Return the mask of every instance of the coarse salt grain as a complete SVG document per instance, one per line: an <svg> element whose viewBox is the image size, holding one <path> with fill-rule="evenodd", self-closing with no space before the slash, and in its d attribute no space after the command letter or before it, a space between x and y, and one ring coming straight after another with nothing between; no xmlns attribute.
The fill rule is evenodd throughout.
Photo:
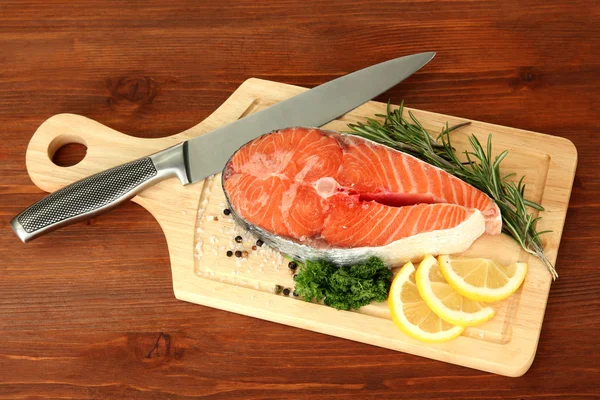
<svg viewBox="0 0 600 400"><path fill-rule="evenodd" d="M195 249L197 256L201 256L203 255L202 244L203 244L201 240L199 240L196 244Z"/></svg>

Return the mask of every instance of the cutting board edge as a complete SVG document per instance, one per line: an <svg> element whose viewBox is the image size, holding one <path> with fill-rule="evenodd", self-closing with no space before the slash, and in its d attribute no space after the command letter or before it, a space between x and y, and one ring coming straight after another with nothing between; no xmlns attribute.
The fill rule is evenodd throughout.
<svg viewBox="0 0 600 400"><path fill-rule="evenodd" d="M463 336L446 343L427 345L405 336L395 327L391 327L398 336L394 339L366 330L357 335L351 327L340 327L327 322L335 320L340 322L335 313L348 313L312 303L305 303L309 306L321 309L325 308L327 312L320 319L310 319L294 313L269 312L265 313L265 308L253 308L249 300L243 304L218 298L213 293L204 295L196 288L190 288L185 285L174 285L175 297L180 300L200 305L267 321L287 325L296 328L388 349L426 358L509 377L520 377L529 370L535 358L539 336L538 334L534 347L525 338L516 338L505 344L490 343ZM444 348L448 346L453 347L460 346L481 345L489 351L497 352L503 355L503 359L490 359L484 356L458 355ZM249 288L235 288L240 294L257 296L256 301L267 301L273 306L288 307L289 303L303 301L281 297L274 297L269 293L255 291ZM352 313L354 319L359 318L364 319L362 326L372 327L372 317L367 315ZM207 288L219 287L231 290L230 285L207 280ZM529 349L524 353L523 348Z"/></svg>
<svg viewBox="0 0 600 400"><path fill-rule="evenodd" d="M537 300L542 302L537 311L535 311L533 319L527 323L529 329L533 328L536 332L527 332L527 337L520 337L519 328L515 328L514 337L510 342L499 347L498 355L503 356L507 354L507 350L511 347L515 349L510 358L498 363L486 366L481 364L489 363L486 358L471 357L462 361L443 359L443 357L437 357L418 351L413 351L403 346L381 346L448 362L507 376L516 377L523 375L528 371L535 359L549 292L551 283L550 274L544 270L545 278L533 284L540 295ZM560 159L562 165L573 174L569 183L569 197L571 190L572 182L577 160L572 157L576 154L576 147L569 141L565 142L560 138L537 132L529 131L481 122L474 121L475 125L480 125L485 128L490 127L503 131L518 132L526 137L532 134L551 143L545 150L551 157ZM234 312L242 313L239 309L234 311L226 307L221 306L210 300L206 301L199 300L193 291L187 292L183 291L176 296L184 300L207 305ZM353 118L358 113L357 109L363 109L367 107L381 107L387 104L371 101L349 113ZM332 334L336 336L349 338L339 332L335 333L326 332L322 329L314 329L298 324L293 325L318 332ZM569 148L570 155L555 157L557 149L563 147ZM306 89L290 85L279 85L293 88L295 94ZM435 113L427 112L435 115L439 118L456 119L458 118ZM249 312L243 313L257 318L262 318L259 310L255 313ZM561 218L563 225L566 215L565 210L560 207ZM350 338L365 343L376 344L367 340L358 338ZM271 82L267 82L270 88L276 88L279 84ZM255 79L249 83L253 84L260 84L265 81ZM275 319L276 322L292 325L291 323ZM286 97L276 98L276 101L282 101ZM560 235L557 235L557 242L560 242ZM272 103L274 99L269 99L267 103ZM529 331L525 327L522 332ZM551 166L555 169L556 165ZM234 303L231 307L235 307Z"/></svg>
<svg viewBox="0 0 600 400"><path fill-rule="evenodd" d="M162 140L167 141L171 141L175 138L180 138L185 135L189 137L194 135L200 131L197 127L206 122L210 117L214 118L213 124L224 122L219 120L217 111L221 110L228 111L232 110L225 110L225 104L234 98L240 99L244 99L242 106L238 108L243 111L236 115L234 119L246 112L256 99L261 97L261 93L253 93L255 86L266 82L269 83L267 93L269 88L287 86L294 88L294 93L285 92L289 96L308 89L306 89L291 85L280 84L275 82L266 81L256 78L251 78L246 81L230 96L225 103L206 119L199 124L193 127L188 130L178 134L163 138L155 139L140 139L121 134L122 135L133 140L141 140L149 144L151 140L156 146ZM187 297L198 297L197 293L189 292L177 281L178 273L184 270L186 276L191 280L196 281L199 277L195 276L193 272L193 254L186 257L179 257L179 262L174 255L174 251L170 244L173 236L166 231L161 222L161 213L155 215L151 209L152 197L157 194L160 187L152 194L153 187L134 200L134 201L140 204L150 212L158 221L165 234L166 239L169 246L169 254L171 262L173 278L173 289L176 297L188 301ZM531 340L527 341L529 351L527 357L522 358L523 362L517 367L505 367L504 364L495 364L501 367L495 368L489 368L485 366L481 366L465 365L470 359L460 363L454 360L442 359L445 357L433 357L430 355L425 355L420 352L402 347L402 350L396 346L381 346L397 350L405 351L409 353L437 359L459 365L463 365L472 368L483 370L508 376L519 376L525 373L529 368L534 359L537 349L541 329L537 329L535 336L529 339L534 339L535 343ZM539 323L540 328L543 321L549 290L543 287L542 289L545 295L544 300L544 304L542 308ZM195 205L189 207L195 207L195 213L198 209L198 199L200 195L201 187L197 190L194 189L196 202ZM370 102L358 108L371 107L375 104L380 106L386 104L378 102ZM536 132L532 132L554 140L558 139L560 140L565 138L559 138ZM352 340L360 341L364 343L373 344L373 343L363 339L350 338ZM131 158L122 158L117 160L116 164L133 159ZM409 344L406 346L415 346L424 348L428 348L419 343L415 344ZM572 188L572 181L574 178L574 169L571 178L571 184L569 188L569 198ZM156 151L168 146L161 144L159 148L154 148L151 150ZM72 173L69 178L70 179L77 175L77 171L70 170ZM571 145L577 157L576 149L573 143L568 141ZM191 248L193 253L193 240L186 248ZM209 302L201 301L203 302L191 301L200 304L209 304ZM319 332L319 330L308 328L302 325L301 328L308 329ZM576 168L577 160L572 161L573 168ZM258 315L245 314L258 318L265 319ZM63 185L69 183L68 179L62 181ZM90 174L86 174L75 178L79 179ZM510 129L526 132L531 132L516 129L515 127ZM341 334L333 334L339 336L350 339ZM170 180L162 183L167 184L174 181ZM280 322L295 326L297 325L285 322ZM215 304L213 307L224 309ZM561 222L564 226L565 219L564 217ZM560 243L560 236L559 236L557 245ZM100 167L95 169L103 169L106 167ZM181 187L179 181L175 183ZM62 186L57 184L56 189ZM356 109L351 114L358 112ZM485 123L481 122L481 124L492 125ZM498 124L498 127L505 128ZM173 141L168 144L175 144ZM60 169L64 172L67 169ZM210 293L205 295L210 297ZM459 338L459 340L464 341L464 339ZM44 157L48 158L47 153ZM199 182L197 187L201 186ZM29 163L28 165L28 173L29 171ZM281 101L281 98L276 101ZM255 312L260 312L260 309ZM523 354L521 352L517 354ZM279 92L277 95L280 96ZM565 216L566 218L566 209Z"/></svg>
<svg viewBox="0 0 600 400"><path fill-rule="evenodd" d="M417 109L412 107L404 106L404 110L437 117L444 117L444 119L469 121L474 124L496 128L513 130L523 135L528 136L532 135L541 137L548 141L555 142L562 142L567 145L572 153L568 154L567 159L573 159L572 167L576 167L578 158L577 146L569 139L564 137L552 135L546 133L493 123L478 120L461 116L444 114L434 111ZM309 90L310 89L301 86L276 82L259 78L252 77L247 79L240 85L238 89L255 90L260 87L265 85L275 89L283 87L287 87L298 93ZM375 106L383 108L387 107L387 103L374 100L371 100L341 116L355 116L360 113L363 109ZM399 106L392 104L393 108ZM281 98L280 101L286 98Z"/></svg>

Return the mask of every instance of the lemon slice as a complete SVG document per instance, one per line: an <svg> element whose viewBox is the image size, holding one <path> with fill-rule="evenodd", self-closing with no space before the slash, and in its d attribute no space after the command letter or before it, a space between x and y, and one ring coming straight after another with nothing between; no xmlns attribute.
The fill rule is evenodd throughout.
<svg viewBox="0 0 600 400"><path fill-rule="evenodd" d="M420 295L431 310L445 321L455 325L464 326L472 326L480 324L489 320L495 315L495 311L490 307L477 301L470 300L461 295L450 286L442 274L439 267L438 262L433 256L427 255L420 264L415 275L416 284Z"/></svg>
<svg viewBox="0 0 600 400"><path fill-rule="evenodd" d="M394 279L391 286L388 301L388 305L390 309L393 321L400 330L409 336L425 342L444 342L455 338L463 332L464 328L447 323L430 310L425 302L419 294L415 281L415 268L413 264L409 262L403 266Z"/></svg>
<svg viewBox="0 0 600 400"><path fill-rule="evenodd" d="M508 297L512 294L519 288L523 281L527 272L527 263L514 263L507 267L502 266L497 264L492 260L480 258L462 258L464 257L451 258L445 254L438 257L440 270L448 282L458 293L472 300L487 302L493 302L502 300Z"/></svg>

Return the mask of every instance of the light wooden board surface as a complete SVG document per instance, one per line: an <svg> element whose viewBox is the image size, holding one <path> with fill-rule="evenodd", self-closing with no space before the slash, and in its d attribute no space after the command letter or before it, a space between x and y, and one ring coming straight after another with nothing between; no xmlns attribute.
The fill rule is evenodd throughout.
<svg viewBox="0 0 600 400"><path fill-rule="evenodd" d="M529 262L530 269L522 288L510 298L494 306L498 315L483 325L467 329L459 339L443 344L424 344L403 335L392 323L385 303L372 304L354 312L337 311L328 307L273 293L275 283L293 289L293 280L285 260L276 252L264 247L252 250L254 239L243 233L223 212L225 201L218 176L183 188L175 178L162 182L132 199L148 210L158 221L166 236L171 262L175 297L183 300L280 323L508 376L519 376L526 372L534 359L551 282L550 274L535 257L531 257L506 236L482 236L466 253L470 255L490 257L505 263L517 260ZM99 171L152 153L187 139L204 133L299 93L307 89L258 79L249 79L236 90L228 100L203 122L177 135L159 139L141 139L128 136L84 117L70 114L55 115L41 125L31 139L26 156L27 169L34 183L44 191L54 191L72 182ZM504 171L526 175L527 197L545 206L539 230L552 229L543 239L549 261L555 262L577 162L577 152L572 143L562 138L474 121L471 125L453 133L454 145L459 150L465 149L467 134L474 134L483 142L492 133L495 153L508 148L510 154L503 163ZM53 153L65 143L84 143L88 148L86 156L79 164L69 167L58 167L51 160ZM328 129L344 130L347 124L384 111L384 103L370 102L324 126ZM438 133L446 122L452 125L465 119L412 109L414 115L433 133ZM250 254L244 260L226 257L225 252L245 249ZM243 244L234 243L233 238L240 233L244 238Z"/></svg>

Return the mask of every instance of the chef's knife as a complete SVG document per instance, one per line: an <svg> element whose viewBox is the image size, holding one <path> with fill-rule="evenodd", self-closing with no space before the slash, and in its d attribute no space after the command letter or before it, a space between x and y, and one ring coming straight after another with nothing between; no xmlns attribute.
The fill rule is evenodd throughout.
<svg viewBox="0 0 600 400"><path fill-rule="evenodd" d="M399 83L418 70L433 58L436 53L428 52L401 57L354 72L321 85L208 133L153 154L112 168L83 179L52 193L23 211L11 221L11 226L20 239L25 242L63 226L101 214L128 200L143 190L167 178L178 177L184 185L196 182L221 171L232 154L246 143L270 131L292 126L320 126L355 108Z"/></svg>

